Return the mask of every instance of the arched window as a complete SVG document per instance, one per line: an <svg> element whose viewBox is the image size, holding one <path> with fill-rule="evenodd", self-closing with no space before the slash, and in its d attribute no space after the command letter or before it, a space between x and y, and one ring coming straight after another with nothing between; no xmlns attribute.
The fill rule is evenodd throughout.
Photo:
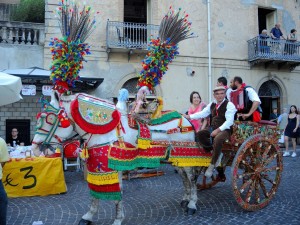
<svg viewBox="0 0 300 225"><path fill-rule="evenodd" d="M261 97L280 97L280 91L279 86L275 81L271 80L264 82L259 89L258 95Z"/></svg>
<svg viewBox="0 0 300 225"><path fill-rule="evenodd" d="M130 95L134 95L136 94L138 90L137 88L138 78L133 78L128 80L123 84L122 88L124 88L128 90L129 94ZM154 91L153 95L156 95L155 90Z"/></svg>

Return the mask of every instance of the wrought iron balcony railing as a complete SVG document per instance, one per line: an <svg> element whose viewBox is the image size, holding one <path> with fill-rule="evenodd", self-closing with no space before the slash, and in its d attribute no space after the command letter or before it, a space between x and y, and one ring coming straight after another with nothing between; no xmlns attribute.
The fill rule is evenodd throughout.
<svg viewBox="0 0 300 225"><path fill-rule="evenodd" d="M45 40L44 41L45 37L44 33L45 29L45 25L43 24L38 23L18 22L12 22L0 21L0 43L14 44L33 45L43 45Z"/></svg>
<svg viewBox="0 0 300 225"><path fill-rule="evenodd" d="M276 64L280 67L288 64L291 70L295 68L296 66L300 65L300 42L296 41L281 40L277 40L269 38L264 38L256 37L248 41L248 60L251 66L260 63L265 63L265 67L266 66L271 63Z"/></svg>
<svg viewBox="0 0 300 225"><path fill-rule="evenodd" d="M107 48L112 48L135 49L147 49L148 42L151 37L155 38L158 36L159 26L157 25L138 23L122 22L108 21L106 29L106 40Z"/></svg>

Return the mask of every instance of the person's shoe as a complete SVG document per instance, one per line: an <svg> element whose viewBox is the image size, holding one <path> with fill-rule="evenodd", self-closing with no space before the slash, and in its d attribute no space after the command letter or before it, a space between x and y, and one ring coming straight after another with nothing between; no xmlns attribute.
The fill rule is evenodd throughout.
<svg viewBox="0 0 300 225"><path fill-rule="evenodd" d="M213 172L215 167L213 164L210 164L208 168L206 169L205 176L208 178L212 177Z"/></svg>
<svg viewBox="0 0 300 225"><path fill-rule="evenodd" d="M283 155L283 157L291 156L289 155L291 154L287 151L285 151Z"/></svg>
<svg viewBox="0 0 300 225"><path fill-rule="evenodd" d="M220 154L216 162L215 167L217 167L221 165L222 157L223 157L223 153L220 153Z"/></svg>
<svg viewBox="0 0 300 225"><path fill-rule="evenodd" d="M296 157L297 156L296 152L293 152L291 156L292 157Z"/></svg>

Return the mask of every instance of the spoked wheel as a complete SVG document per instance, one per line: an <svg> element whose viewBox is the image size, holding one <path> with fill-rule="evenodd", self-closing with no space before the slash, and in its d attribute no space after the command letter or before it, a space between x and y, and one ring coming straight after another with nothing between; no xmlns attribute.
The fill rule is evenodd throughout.
<svg viewBox="0 0 300 225"><path fill-rule="evenodd" d="M277 144L277 140L272 140L267 137L259 134L250 137L242 144L237 153L232 164L232 184L234 196L239 205L244 209L250 211L258 210L268 205L270 201L274 196L276 192L280 182L283 166L282 157Z"/></svg>
<svg viewBox="0 0 300 225"><path fill-rule="evenodd" d="M200 190L209 189L216 185L219 182L217 178L217 174L216 169L213 173L212 177L211 178L207 178L204 174L201 174L201 175L198 179L201 181L197 183L197 190Z"/></svg>

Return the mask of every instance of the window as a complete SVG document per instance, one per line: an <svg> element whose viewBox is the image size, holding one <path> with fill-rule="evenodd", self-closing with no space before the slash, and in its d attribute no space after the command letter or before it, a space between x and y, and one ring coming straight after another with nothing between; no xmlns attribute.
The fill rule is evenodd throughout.
<svg viewBox="0 0 300 225"><path fill-rule="evenodd" d="M276 22L276 10L272 9L262 8L258 8L258 33L260 34L263 29L267 29L269 34L271 30L274 26Z"/></svg>
<svg viewBox="0 0 300 225"><path fill-rule="evenodd" d="M124 0L124 22L143 23L147 24L147 0Z"/></svg>

